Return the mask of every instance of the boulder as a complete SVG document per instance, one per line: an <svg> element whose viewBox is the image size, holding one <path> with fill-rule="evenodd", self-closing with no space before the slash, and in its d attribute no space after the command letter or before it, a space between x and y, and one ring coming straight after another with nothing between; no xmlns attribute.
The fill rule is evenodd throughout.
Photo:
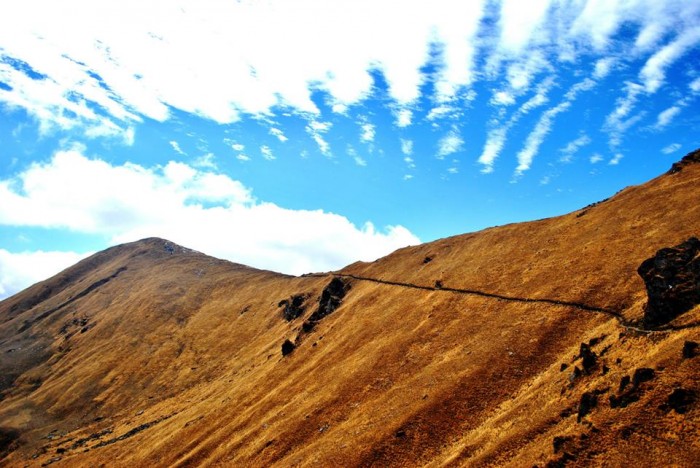
<svg viewBox="0 0 700 468"><path fill-rule="evenodd" d="M651 328L666 324L691 308L700 302L700 241L696 237L692 237L686 241L674 247L661 249L652 257L644 261L637 270L644 282L647 290L648 300L644 314L644 324L646 328Z"/></svg>

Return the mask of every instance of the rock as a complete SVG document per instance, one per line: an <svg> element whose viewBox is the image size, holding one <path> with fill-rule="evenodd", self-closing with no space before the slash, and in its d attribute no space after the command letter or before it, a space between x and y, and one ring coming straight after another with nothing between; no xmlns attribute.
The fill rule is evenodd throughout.
<svg viewBox="0 0 700 468"><path fill-rule="evenodd" d="M434 288L437 289L441 289L443 288L443 284L442 281L438 280L436 280L434 284Z"/></svg>
<svg viewBox="0 0 700 468"><path fill-rule="evenodd" d="M320 320L335 311L342 303L342 301L351 286L350 283L343 280L341 278L335 277L331 281L324 289L319 300L319 304L317 310L309 317L309 321L316 322Z"/></svg>
<svg viewBox="0 0 700 468"><path fill-rule="evenodd" d="M661 408L668 410L672 409L678 413L683 414L687 412L692 404L696 401L696 396L695 392L681 388L676 388L668 397L666 403Z"/></svg>
<svg viewBox="0 0 700 468"><path fill-rule="evenodd" d="M434 259L430 256L426 256L423 261L423 264L425 264L429 263Z"/></svg>
<svg viewBox="0 0 700 468"><path fill-rule="evenodd" d="M569 377L569 381L571 384L582 375L582 373L581 369L577 366L575 366L575 367L572 373L571 373Z"/></svg>
<svg viewBox="0 0 700 468"><path fill-rule="evenodd" d="M579 404L578 409L577 421L579 422L597 406L597 394L594 392L586 392L582 394Z"/></svg>
<svg viewBox="0 0 700 468"><path fill-rule="evenodd" d="M648 368L639 368L635 370L633 375L632 382L634 388L637 388L641 383L649 381L653 379L655 375L654 369Z"/></svg>
<svg viewBox="0 0 700 468"><path fill-rule="evenodd" d="M700 163L700 149L689 153L685 156L679 161L673 164L671 168L666 174L674 174L682 171L687 165L693 164Z"/></svg>
<svg viewBox="0 0 700 468"><path fill-rule="evenodd" d="M644 314L644 326L649 327L656 327L668 323L700 302L700 247L700 240L693 236L686 241L672 248L665 248L658 251L655 256L644 261L637 270L644 282L647 290L648 300Z"/></svg>
<svg viewBox="0 0 700 468"><path fill-rule="evenodd" d="M573 440L573 437L569 436L555 436L552 441L554 454L555 453L557 453L561 451L565 446L566 445Z"/></svg>
<svg viewBox="0 0 700 468"><path fill-rule="evenodd" d="M293 352L296 347L297 346L293 343L288 339L282 344L281 350L283 356L286 356Z"/></svg>
<svg viewBox="0 0 700 468"><path fill-rule="evenodd" d="M292 296L288 299L283 300L278 303L278 307L284 307L282 313L285 320L290 321L294 320L300 316L304 313L305 309L304 303L307 297L308 296L300 294Z"/></svg>
<svg viewBox="0 0 700 468"><path fill-rule="evenodd" d="M626 375L621 378L619 388L618 393L622 392L629 384L631 380L629 376L627 375Z"/></svg>
<svg viewBox="0 0 700 468"><path fill-rule="evenodd" d="M579 356L582 360L582 364L584 372L588 374L596 367L597 361L597 355L591 350L590 346L584 343L581 343Z"/></svg>
<svg viewBox="0 0 700 468"><path fill-rule="evenodd" d="M560 372L562 372L568 368L568 364L564 363L563 362L560 366Z"/></svg>
<svg viewBox="0 0 700 468"><path fill-rule="evenodd" d="M697 342L689 341L685 341L683 346L682 355L684 359L690 359L694 357L698 354L697 351L700 346Z"/></svg>

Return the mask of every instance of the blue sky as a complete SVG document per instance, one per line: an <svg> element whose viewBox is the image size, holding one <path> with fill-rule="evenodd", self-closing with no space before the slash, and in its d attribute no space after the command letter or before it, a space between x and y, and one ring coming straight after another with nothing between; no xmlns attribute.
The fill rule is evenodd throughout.
<svg viewBox="0 0 700 468"><path fill-rule="evenodd" d="M689 0L586 1L582 0L397 2L381 1L230 1L114 2L28 0L4 9L0 29L0 298L11 294L104 247L149 236L161 236L212 255L253 266L291 273L336 269L357 260L371 260L403 246L507 223L559 215L606 197L628 185L641 183L661 173L684 154L699 147L700 57L700 3Z"/></svg>

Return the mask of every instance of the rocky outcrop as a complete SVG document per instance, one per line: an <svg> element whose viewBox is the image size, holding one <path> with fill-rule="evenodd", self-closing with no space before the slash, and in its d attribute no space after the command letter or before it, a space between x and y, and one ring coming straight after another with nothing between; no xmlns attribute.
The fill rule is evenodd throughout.
<svg viewBox="0 0 700 468"><path fill-rule="evenodd" d="M350 287L350 283L338 277L334 277L328 285L324 289L319 300L318 308L309 318L310 321L317 322L337 309L341 305L342 301Z"/></svg>
<svg viewBox="0 0 700 468"><path fill-rule="evenodd" d="M687 165L693 164L700 163L700 148L683 157L681 160L673 164L671 168L668 172L668 174L674 174L682 171Z"/></svg>
<svg viewBox="0 0 700 468"><path fill-rule="evenodd" d="M644 282L649 296L644 315L644 325L648 328L656 327L667 323L687 311L700 302L700 241L696 237L692 237L686 241L672 248L665 248L658 251L655 256L644 261L637 270Z"/></svg>
<svg viewBox="0 0 700 468"><path fill-rule="evenodd" d="M283 300L278 303L278 307L283 307L282 314L285 320L291 321L297 318L303 314L306 308L304 303L308 295L301 294L292 296L288 299Z"/></svg>

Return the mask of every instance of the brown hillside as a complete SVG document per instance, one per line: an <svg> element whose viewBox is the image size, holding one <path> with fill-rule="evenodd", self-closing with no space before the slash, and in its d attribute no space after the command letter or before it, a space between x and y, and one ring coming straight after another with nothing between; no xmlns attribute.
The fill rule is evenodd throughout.
<svg viewBox="0 0 700 468"><path fill-rule="evenodd" d="M647 291L636 269L659 250L700 235L700 153L694 152L667 174L640 186L627 188L608 200L561 217L498 227L400 250L373 263L356 263L336 273L295 278L221 261L156 238L110 248L0 303L0 463L9 466L388 466L698 466L700 454L700 347L700 306L690 304L676 318L653 329L643 328ZM698 252L691 251L681 260L689 265L659 292L700 289ZM648 265L663 268L687 253L678 248ZM666 272L651 269L647 276L657 283Z"/></svg>

